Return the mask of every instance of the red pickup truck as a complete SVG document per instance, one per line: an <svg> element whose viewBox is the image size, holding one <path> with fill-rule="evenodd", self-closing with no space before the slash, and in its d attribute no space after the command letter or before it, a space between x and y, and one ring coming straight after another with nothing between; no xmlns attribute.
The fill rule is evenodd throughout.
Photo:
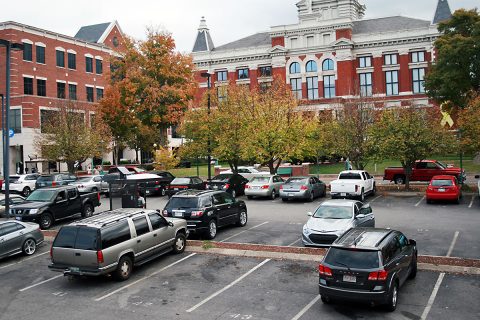
<svg viewBox="0 0 480 320"><path fill-rule="evenodd" d="M457 177L458 182L462 184L466 177L465 172L460 169L461 168L450 167L438 161L434 160L423 160L416 162L411 174L410 181L430 181L433 176L440 175L451 175ZM406 177L403 167L389 167L385 169L383 180L386 180L395 182L395 184L404 184Z"/></svg>

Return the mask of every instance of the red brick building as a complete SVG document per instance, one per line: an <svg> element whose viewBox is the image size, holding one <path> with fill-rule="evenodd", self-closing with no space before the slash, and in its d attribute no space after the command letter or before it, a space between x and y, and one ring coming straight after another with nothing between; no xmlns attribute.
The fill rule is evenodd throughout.
<svg viewBox="0 0 480 320"><path fill-rule="evenodd" d="M12 52L11 65L11 94L10 127L16 133L10 142L11 173L15 172L16 168L21 163L27 168L36 167L41 172L47 170L48 163L41 161L41 157L32 145L35 134L41 130L42 115L45 118L49 111L54 111L58 105L68 99L87 105L90 111L84 117L86 125L90 124L90 120L95 111L96 104L103 96L103 91L109 80L109 61L111 56L115 56L122 51L123 35L118 23L114 22L82 27L75 36L68 36L26 25L15 22L6 22L0 23L0 38L18 43L23 43L24 47L23 51ZM0 93L5 94L5 49L0 47Z"/></svg>

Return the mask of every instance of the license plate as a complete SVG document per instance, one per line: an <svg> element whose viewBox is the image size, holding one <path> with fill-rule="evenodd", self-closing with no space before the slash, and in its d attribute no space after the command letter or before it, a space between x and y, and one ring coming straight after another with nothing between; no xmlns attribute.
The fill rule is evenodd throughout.
<svg viewBox="0 0 480 320"><path fill-rule="evenodd" d="M341 193L341 196L344 197L346 196L346 193Z"/></svg>
<svg viewBox="0 0 480 320"><path fill-rule="evenodd" d="M71 267L69 268L70 272L78 272L81 270L77 267Z"/></svg>
<svg viewBox="0 0 480 320"><path fill-rule="evenodd" d="M356 282L356 278L355 276L345 275L343 276L343 280L344 282L348 282L355 283Z"/></svg>
<svg viewBox="0 0 480 320"><path fill-rule="evenodd" d="M152 192L147 190L146 193L146 194L150 194Z"/></svg>
<svg viewBox="0 0 480 320"><path fill-rule="evenodd" d="M260 188L258 187L252 187L252 189L257 190Z"/></svg>
<svg viewBox="0 0 480 320"><path fill-rule="evenodd" d="M289 198L290 197L293 197L294 195L294 193L288 193Z"/></svg>
<svg viewBox="0 0 480 320"><path fill-rule="evenodd" d="M214 191L215 190L218 190L218 186L213 186Z"/></svg>
<svg viewBox="0 0 480 320"><path fill-rule="evenodd" d="M175 191L178 191L180 189L178 188L174 188Z"/></svg>
<svg viewBox="0 0 480 320"><path fill-rule="evenodd" d="M22 221L22 217L16 217L15 219L19 221Z"/></svg>
<svg viewBox="0 0 480 320"><path fill-rule="evenodd" d="M447 191L443 188L441 188L437 190L439 191L437 192L443 192Z"/></svg>
<svg viewBox="0 0 480 320"><path fill-rule="evenodd" d="M184 211L174 211L176 210L172 211L174 217L183 217L184 215Z"/></svg>

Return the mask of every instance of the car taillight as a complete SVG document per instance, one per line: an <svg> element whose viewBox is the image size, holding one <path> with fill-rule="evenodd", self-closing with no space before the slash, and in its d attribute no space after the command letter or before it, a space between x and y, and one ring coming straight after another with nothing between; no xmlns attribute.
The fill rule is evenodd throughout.
<svg viewBox="0 0 480 320"><path fill-rule="evenodd" d="M168 210L163 210L162 212L163 216L167 217L168 215Z"/></svg>
<svg viewBox="0 0 480 320"><path fill-rule="evenodd" d="M160 181L156 180L155 183L155 185L160 185Z"/></svg>
<svg viewBox="0 0 480 320"><path fill-rule="evenodd" d="M308 190L308 187L304 185L302 185L300 189L301 190Z"/></svg>
<svg viewBox="0 0 480 320"><path fill-rule="evenodd" d="M263 189L267 189L270 187L268 185L264 185L260 188Z"/></svg>
<svg viewBox="0 0 480 320"><path fill-rule="evenodd" d="M280 188L280 190L283 190L283 185L281 185Z"/></svg>
<svg viewBox="0 0 480 320"><path fill-rule="evenodd" d="M329 277L333 276L332 271L330 268L321 264L319 266L319 273L320 275L331 276Z"/></svg>
<svg viewBox="0 0 480 320"><path fill-rule="evenodd" d="M56 186L56 182L54 181L52 181L52 186L55 187Z"/></svg>
<svg viewBox="0 0 480 320"><path fill-rule="evenodd" d="M229 183L228 183L224 185L223 189L229 189L230 185Z"/></svg>
<svg viewBox="0 0 480 320"><path fill-rule="evenodd" d="M355 185L355 192L359 192L358 191L359 186L357 185Z"/></svg>
<svg viewBox="0 0 480 320"><path fill-rule="evenodd" d="M97 261L99 264L104 263L104 259L103 252L101 251L97 251Z"/></svg>
<svg viewBox="0 0 480 320"><path fill-rule="evenodd" d="M434 188L430 186L427 188L429 191L433 191L434 189Z"/></svg>
<svg viewBox="0 0 480 320"><path fill-rule="evenodd" d="M201 211L192 211L191 213L191 217L199 217L203 216L203 213L205 212Z"/></svg>
<svg viewBox="0 0 480 320"><path fill-rule="evenodd" d="M250 185L246 184L245 187L245 189L249 189L250 187Z"/></svg>
<svg viewBox="0 0 480 320"><path fill-rule="evenodd" d="M372 272L369 274L368 279L370 281L384 281L386 280L388 276L388 272L384 270L379 270L381 271Z"/></svg>

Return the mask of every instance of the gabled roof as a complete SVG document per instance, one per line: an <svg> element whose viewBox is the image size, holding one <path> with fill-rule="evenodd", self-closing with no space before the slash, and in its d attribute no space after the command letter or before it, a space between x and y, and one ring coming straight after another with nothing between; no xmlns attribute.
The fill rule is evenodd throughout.
<svg viewBox="0 0 480 320"><path fill-rule="evenodd" d="M80 39L90 42L99 43L99 41L102 37L111 24L111 22L107 22L109 23L104 23L86 26L81 27L80 29L74 37Z"/></svg>
<svg viewBox="0 0 480 320"><path fill-rule="evenodd" d="M353 29L353 34L366 34L371 33L392 32L396 32L404 30L416 29L429 27L431 25L430 21L418 19L399 16L392 16L394 17L389 17L355 21Z"/></svg>
<svg viewBox="0 0 480 320"><path fill-rule="evenodd" d="M214 45L208 28L206 22L205 17L202 17L201 20L197 35L192 52L203 52L210 51L214 49Z"/></svg>
<svg viewBox="0 0 480 320"><path fill-rule="evenodd" d="M437 6L435 14L433 21L433 24L437 24L439 23L450 19L452 15L449 5L448 0L439 0Z"/></svg>
<svg viewBox="0 0 480 320"><path fill-rule="evenodd" d="M267 31L262 33L258 33L238 40L215 48L215 51L230 50L240 49L252 47L267 46L271 46L271 40L270 35Z"/></svg>

